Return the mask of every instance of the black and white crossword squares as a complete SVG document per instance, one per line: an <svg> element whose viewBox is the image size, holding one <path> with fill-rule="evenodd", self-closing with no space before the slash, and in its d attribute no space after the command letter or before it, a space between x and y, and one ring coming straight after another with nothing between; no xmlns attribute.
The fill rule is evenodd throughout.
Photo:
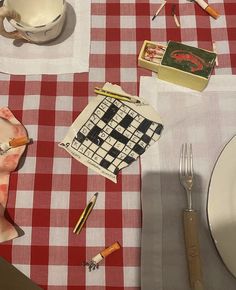
<svg viewBox="0 0 236 290"><path fill-rule="evenodd" d="M122 168L126 167L134 161L141 155L155 142L159 139L163 127L157 114L154 114L153 109L147 104L140 106L109 97L98 96L94 101L90 103L74 122L64 140L58 145L69 152L75 158L90 168L115 182L117 174Z"/></svg>

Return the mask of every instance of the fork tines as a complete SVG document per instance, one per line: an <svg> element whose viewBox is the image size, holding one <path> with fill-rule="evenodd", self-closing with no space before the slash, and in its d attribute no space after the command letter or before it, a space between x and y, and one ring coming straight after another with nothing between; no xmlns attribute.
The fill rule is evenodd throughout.
<svg viewBox="0 0 236 290"><path fill-rule="evenodd" d="M193 157L192 144L190 143L191 144L184 143L183 145L182 143L180 158L180 174L183 176L188 176L186 175L193 176Z"/></svg>
<svg viewBox="0 0 236 290"><path fill-rule="evenodd" d="M193 157L192 144L188 144L186 143L182 145L181 150L179 167L180 165L179 172L180 182L185 189L187 194L187 196L188 210L192 210L192 201L191 192L193 184Z"/></svg>

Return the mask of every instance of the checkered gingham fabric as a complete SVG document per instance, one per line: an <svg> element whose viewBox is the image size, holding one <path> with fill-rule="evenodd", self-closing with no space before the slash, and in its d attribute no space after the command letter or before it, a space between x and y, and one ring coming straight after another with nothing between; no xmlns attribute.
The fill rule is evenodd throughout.
<svg viewBox="0 0 236 290"><path fill-rule="evenodd" d="M7 211L7 218L12 220L24 231L24 235L14 240L0 245L0 255L12 263L45 290L140 290L140 247L141 225L140 182L140 165L138 160L120 173L116 184L93 172L75 160L57 145L65 135L69 127L91 99L95 97L93 90L95 86L102 86L106 81L119 84L131 94L138 94L139 81L140 75L152 75L149 71L137 67L137 57L144 39L165 43L169 40L181 41L187 44L211 50L213 41L217 45L219 65L214 71L215 74L236 74L236 0L208 0L220 12L221 16L218 20L212 19L196 4L185 1L169 1L158 17L154 21L150 20L162 1L107 0L93 0L92 5L92 17L90 67L89 73L61 75L17 76L0 74L0 106L7 106L24 125L33 141L24 156L22 166L11 175ZM123 248L105 259L98 270L90 272L81 265L83 261L89 260L101 250L118 240ZM80 235L73 235L72 230L83 208L95 192L99 192L97 203ZM181 29L177 28L171 15L171 4L176 3L176 12L181 24Z"/></svg>

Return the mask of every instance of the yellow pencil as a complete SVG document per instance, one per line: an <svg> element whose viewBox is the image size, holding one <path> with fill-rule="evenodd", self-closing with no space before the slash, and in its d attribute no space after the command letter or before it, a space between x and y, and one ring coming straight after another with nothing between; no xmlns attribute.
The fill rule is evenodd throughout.
<svg viewBox="0 0 236 290"><path fill-rule="evenodd" d="M131 96L128 96L124 95L114 92L110 91L100 88L96 87L94 90L95 93L109 97L117 99L123 101L125 101L133 103L141 103L141 101L140 101L135 98Z"/></svg>
<svg viewBox="0 0 236 290"><path fill-rule="evenodd" d="M74 228L73 233L78 234L81 232L83 226L90 214L96 202L98 193L95 193L93 197L92 197L87 205L83 211L75 227Z"/></svg>

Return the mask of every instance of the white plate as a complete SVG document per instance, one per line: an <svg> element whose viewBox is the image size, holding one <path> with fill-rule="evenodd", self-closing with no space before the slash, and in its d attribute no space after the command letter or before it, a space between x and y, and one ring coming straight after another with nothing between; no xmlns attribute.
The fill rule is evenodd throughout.
<svg viewBox="0 0 236 290"><path fill-rule="evenodd" d="M225 147L218 159L212 174L209 188L208 203L208 216L210 229L216 246L220 255L221 255L223 261L231 273L236 277L236 136L234 136Z"/></svg>

